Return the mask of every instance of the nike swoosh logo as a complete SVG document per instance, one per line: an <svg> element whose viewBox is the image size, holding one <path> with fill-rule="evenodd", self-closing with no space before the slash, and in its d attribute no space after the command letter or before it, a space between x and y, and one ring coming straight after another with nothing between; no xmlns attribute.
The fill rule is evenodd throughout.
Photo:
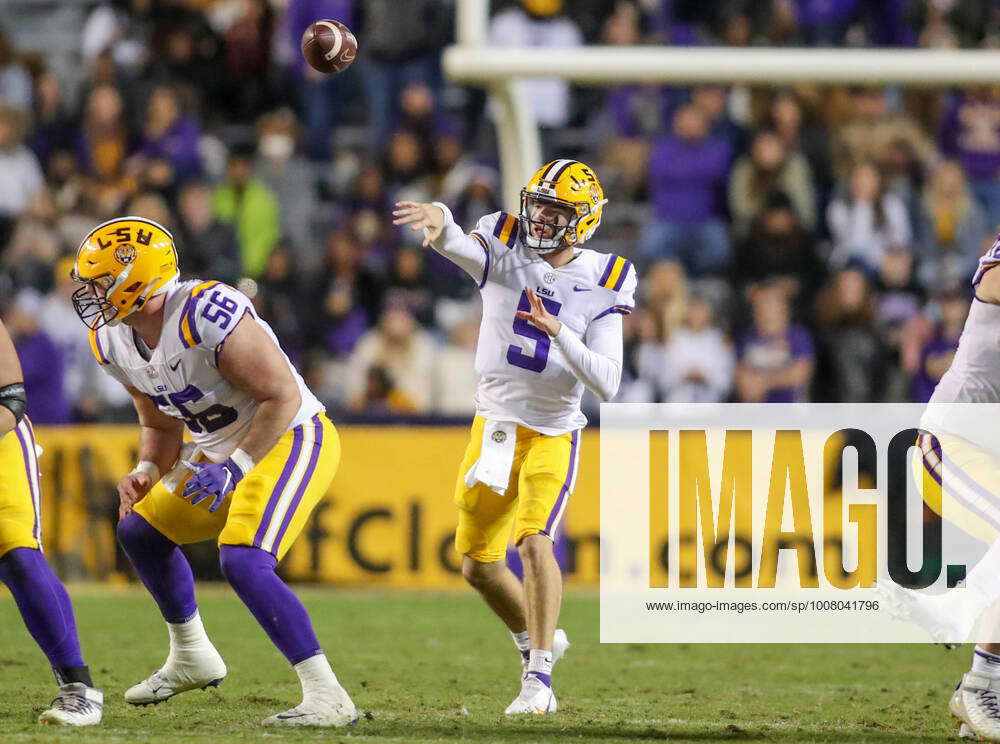
<svg viewBox="0 0 1000 744"><path fill-rule="evenodd" d="M182 360L178 360L176 363L172 364L167 363L169 364L168 365L172 371L176 371L179 366Z"/></svg>
<svg viewBox="0 0 1000 744"><path fill-rule="evenodd" d="M286 720L305 717L309 714L293 714L292 715L286 714L282 714L276 715L278 719Z"/></svg>
<svg viewBox="0 0 1000 744"><path fill-rule="evenodd" d="M575 292L579 292L590 291L593 289L590 287L582 287L578 285L574 285L573 290Z"/></svg>

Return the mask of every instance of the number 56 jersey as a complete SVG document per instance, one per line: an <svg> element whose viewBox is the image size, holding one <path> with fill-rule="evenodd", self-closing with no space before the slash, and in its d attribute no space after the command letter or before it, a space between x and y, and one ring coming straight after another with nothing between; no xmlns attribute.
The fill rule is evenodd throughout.
<svg viewBox="0 0 1000 744"><path fill-rule="evenodd" d="M212 461L222 461L235 450L247 431L258 405L257 401L230 384L218 371L218 356L228 336L243 318L261 325L269 336L279 344L268 324L257 316L249 299L239 291L220 282L193 280L176 283L168 292L164 307L163 326L159 342L154 349L148 350L129 325L105 326L90 333L91 348L100 366L122 384L136 388L150 397L162 413L185 421L194 441ZM325 408L308 388L286 356L289 369L298 385L301 396L301 405L289 429L304 423Z"/></svg>
<svg viewBox="0 0 1000 744"><path fill-rule="evenodd" d="M484 262L481 275L472 277L480 282L483 314L476 356L476 372L480 377L476 399L477 413L484 418L515 422L546 435L556 436L584 427L587 421L580 409L584 386L569 367L559 346L543 331L516 316L516 312L530 310L526 288L533 289L546 308L574 335L583 340L591 350L616 358L620 364L622 356L622 317L633 310L637 278L632 263L622 257L581 248L570 262L556 269L519 239L520 223L515 216L501 212L482 217L470 236L480 245Z"/></svg>

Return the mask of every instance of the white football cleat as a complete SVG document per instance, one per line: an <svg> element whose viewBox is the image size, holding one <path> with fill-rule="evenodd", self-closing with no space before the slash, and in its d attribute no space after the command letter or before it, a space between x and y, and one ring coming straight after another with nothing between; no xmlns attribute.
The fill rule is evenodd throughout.
<svg viewBox="0 0 1000 744"><path fill-rule="evenodd" d="M966 723L960 723L959 734L959 738L966 739L971 739L978 740L979 738Z"/></svg>
<svg viewBox="0 0 1000 744"><path fill-rule="evenodd" d="M167 659L162 668L154 672L146 679L128 689L125 694L125 702L135 705L146 705L160 703L178 694L191 690L218 686L227 675L227 668L221 656L211 643L201 643L197 649L171 649Z"/></svg>
<svg viewBox="0 0 1000 744"><path fill-rule="evenodd" d="M60 686L60 695L53 700L50 708L44 711L39 715L38 722L42 724L75 726L86 726L99 724L102 719L103 705L103 694L101 690L89 687L83 683L77 682Z"/></svg>
<svg viewBox="0 0 1000 744"><path fill-rule="evenodd" d="M269 717L263 721L263 726L295 726L340 727L354 724L358 718L356 707L345 689L338 685L327 694L314 694L298 705L284 712Z"/></svg>
<svg viewBox="0 0 1000 744"><path fill-rule="evenodd" d="M890 613L897 620L916 623L928 633L933 641L949 648L954 648L966 642L977 620L989 604L984 597L970 589L957 587L942 594L929 595L906 588L888 580L877 582L876 589L888 604Z"/></svg>
<svg viewBox="0 0 1000 744"><path fill-rule="evenodd" d="M527 674L522 679L522 686L519 695L505 710L505 715L540 714L556 713L557 709L557 701L551 688L533 675Z"/></svg>
<svg viewBox="0 0 1000 744"><path fill-rule="evenodd" d="M1000 678L993 677L967 672L949 703L949 710L954 717L961 721L963 725L959 735L968 738L977 737L982 740L993 742L1000 742ZM966 737L966 732L972 735Z"/></svg>
<svg viewBox="0 0 1000 744"><path fill-rule="evenodd" d="M555 629L553 638L552 659L553 665L564 656L567 649L571 646L566 633L563 629ZM528 656L524 653L521 653L522 670L522 674L526 672L529 660Z"/></svg>

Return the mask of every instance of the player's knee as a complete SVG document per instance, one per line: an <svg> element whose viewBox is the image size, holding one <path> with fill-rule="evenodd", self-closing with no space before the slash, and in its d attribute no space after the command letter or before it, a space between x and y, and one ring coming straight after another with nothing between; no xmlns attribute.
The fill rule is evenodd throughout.
<svg viewBox="0 0 1000 744"><path fill-rule="evenodd" d="M145 546L149 541L149 525L137 513L131 512L123 519L119 521L116 530L118 540L126 552L130 553Z"/></svg>
<svg viewBox="0 0 1000 744"><path fill-rule="evenodd" d="M272 555L261 549L249 546L221 545L219 551L220 567L224 577L236 590L244 586L248 586L261 571L273 572L276 562Z"/></svg>
<svg viewBox="0 0 1000 744"><path fill-rule="evenodd" d="M466 555L463 557L462 568L462 574L465 579L473 588L480 589L489 584L493 579L499 569L499 562L487 563L478 561Z"/></svg>
<svg viewBox="0 0 1000 744"><path fill-rule="evenodd" d="M523 564L528 565L536 565L545 560L550 559L553 554L553 543L547 536L540 533L533 533L525 536L518 544L518 551Z"/></svg>

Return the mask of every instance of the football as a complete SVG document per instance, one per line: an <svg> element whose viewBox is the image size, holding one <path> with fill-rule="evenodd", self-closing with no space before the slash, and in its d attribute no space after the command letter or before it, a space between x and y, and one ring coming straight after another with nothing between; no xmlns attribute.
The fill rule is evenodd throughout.
<svg viewBox="0 0 1000 744"><path fill-rule="evenodd" d="M338 21L332 20L319 20L312 23L303 34L301 41L301 50L304 57L311 67L320 72L328 74L341 72L351 65L357 53L357 40L348 27Z"/></svg>

